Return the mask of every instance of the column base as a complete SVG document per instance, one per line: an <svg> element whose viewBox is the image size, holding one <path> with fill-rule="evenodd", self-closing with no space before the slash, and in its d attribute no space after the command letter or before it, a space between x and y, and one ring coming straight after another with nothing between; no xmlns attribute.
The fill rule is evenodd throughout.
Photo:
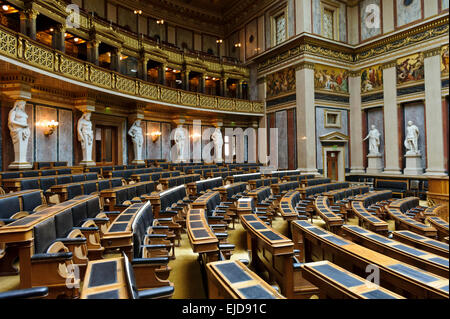
<svg viewBox="0 0 450 319"><path fill-rule="evenodd" d="M350 174L363 174L365 173L365 169L362 167L353 167L352 169L351 167Z"/></svg>
<svg viewBox="0 0 450 319"><path fill-rule="evenodd" d="M321 175L316 168L299 168L296 170L300 170L302 175Z"/></svg>
<svg viewBox="0 0 450 319"><path fill-rule="evenodd" d="M133 160L131 163L135 165L145 164L145 161L143 160Z"/></svg>
<svg viewBox="0 0 450 319"><path fill-rule="evenodd" d="M410 155L406 154L405 156L406 160L406 167L404 170L404 174L407 175L421 175L423 174L423 170L421 158L421 155L413 154L415 155Z"/></svg>
<svg viewBox="0 0 450 319"><path fill-rule="evenodd" d="M426 172L422 175L429 176L447 176L447 172L446 174L445 170L437 169L426 169Z"/></svg>
<svg viewBox="0 0 450 319"><path fill-rule="evenodd" d="M32 164L27 162L13 162L7 167L10 169L15 170L30 169L32 168Z"/></svg>
<svg viewBox="0 0 450 319"><path fill-rule="evenodd" d="M382 173L382 174L391 175L402 175L402 173L399 168L393 169L391 169L385 168L383 172Z"/></svg>
<svg viewBox="0 0 450 319"><path fill-rule="evenodd" d="M79 165L84 166L96 166L96 163L93 161L81 161L79 164Z"/></svg>

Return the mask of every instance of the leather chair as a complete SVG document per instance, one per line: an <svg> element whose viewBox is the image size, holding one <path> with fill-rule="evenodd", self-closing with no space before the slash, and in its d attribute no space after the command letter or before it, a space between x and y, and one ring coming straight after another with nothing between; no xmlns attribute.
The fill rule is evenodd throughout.
<svg viewBox="0 0 450 319"><path fill-rule="evenodd" d="M39 180L38 178L34 179L20 180L20 188L21 190L25 190L40 189Z"/></svg>
<svg viewBox="0 0 450 319"><path fill-rule="evenodd" d="M48 206L47 205L45 201L43 201L43 196L41 191L36 190L36 191L28 193L22 195L22 211L26 212L30 214L40 209L41 208Z"/></svg>
<svg viewBox="0 0 450 319"><path fill-rule="evenodd" d="M57 185L68 184L72 182L72 180L71 176L66 175L64 176L56 176L56 183Z"/></svg>
<svg viewBox="0 0 450 319"><path fill-rule="evenodd" d="M10 197L0 198L0 226L11 223L20 218L25 216L25 214L22 214L21 209L20 200L19 196L12 196Z"/></svg>
<svg viewBox="0 0 450 319"><path fill-rule="evenodd" d="M72 169L68 168L63 168L59 169L56 169L57 176L58 175L68 175L72 174Z"/></svg>
<svg viewBox="0 0 450 319"><path fill-rule="evenodd" d="M41 172L41 176L52 176L56 175L56 170L42 170Z"/></svg>
<svg viewBox="0 0 450 319"><path fill-rule="evenodd" d="M72 185L67 185L67 198L68 200L72 199L77 196L83 195L82 185L80 184L70 184Z"/></svg>
<svg viewBox="0 0 450 319"><path fill-rule="evenodd" d="M31 171L23 171L22 173L22 177L38 177L39 175L39 171L33 170Z"/></svg>

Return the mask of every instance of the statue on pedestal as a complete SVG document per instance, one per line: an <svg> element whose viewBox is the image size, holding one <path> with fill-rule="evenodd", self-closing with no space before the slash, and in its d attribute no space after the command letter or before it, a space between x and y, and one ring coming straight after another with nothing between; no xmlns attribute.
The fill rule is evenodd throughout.
<svg viewBox="0 0 450 319"><path fill-rule="evenodd" d="M362 141L367 141L365 140L369 139L369 154L367 155L380 155L379 150L380 142L380 138L381 134L380 133L375 126L376 125L371 125L371 129L368 134L366 138Z"/></svg>
<svg viewBox="0 0 450 319"><path fill-rule="evenodd" d="M174 135L174 139L176 144L177 152L177 159L174 161L179 162L186 161L186 153L187 141L185 131L183 127L182 126L178 126L175 131Z"/></svg>
<svg viewBox="0 0 450 319"><path fill-rule="evenodd" d="M408 121L408 126L406 129L406 137L404 143L405 146L408 151L407 151L406 155L420 155L420 152L418 148L418 144L419 132L420 134L418 127L414 125L412 121Z"/></svg>
<svg viewBox="0 0 450 319"><path fill-rule="evenodd" d="M221 163L223 160L222 155L223 139L222 134L220 128L216 128L212 135L211 136L214 144L215 154L215 162L217 163Z"/></svg>
<svg viewBox="0 0 450 319"><path fill-rule="evenodd" d="M144 139L141 124L141 120L137 119L133 124L129 130L127 135L131 136L133 143L134 151L134 155L135 157L133 162L143 162L142 155L142 151Z"/></svg>
<svg viewBox="0 0 450 319"><path fill-rule="evenodd" d="M15 102L14 106L9 113L8 120L8 127L10 131L11 138L14 146L15 160L11 165L12 168L27 168L32 166L28 163L26 159L27 153L28 141L31 134L28 124L28 116L25 111L26 101L20 100Z"/></svg>
<svg viewBox="0 0 450 319"><path fill-rule="evenodd" d="M93 134L92 123L90 120L91 116L91 112L85 112L79 120L77 125L78 139L81 144L82 150L83 159L81 163L82 164L92 163L92 157L93 139L94 135Z"/></svg>

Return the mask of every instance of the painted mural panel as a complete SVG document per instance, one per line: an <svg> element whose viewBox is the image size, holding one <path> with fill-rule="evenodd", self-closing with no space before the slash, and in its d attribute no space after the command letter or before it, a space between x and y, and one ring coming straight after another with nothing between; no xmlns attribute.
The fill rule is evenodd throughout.
<svg viewBox="0 0 450 319"><path fill-rule="evenodd" d="M378 66L373 66L362 70L361 73L361 91L362 93L380 90L384 89L383 88L383 73L382 68L379 64Z"/></svg>
<svg viewBox="0 0 450 319"><path fill-rule="evenodd" d="M381 34L381 11L380 0L363 0L360 4L360 18L361 28L360 26L361 34L361 40L366 40L373 37Z"/></svg>
<svg viewBox="0 0 450 319"><path fill-rule="evenodd" d="M424 79L424 57L423 53L418 53L413 55L402 58L397 60L397 83L401 84L414 81L419 81Z"/></svg>
<svg viewBox="0 0 450 319"><path fill-rule="evenodd" d="M346 70L338 68L315 64L315 71L314 80L316 89L330 91L338 93L348 93L348 73Z"/></svg>
<svg viewBox="0 0 450 319"><path fill-rule="evenodd" d="M276 96L287 93L295 92L296 84L295 86L296 81L295 74L295 68L288 68L271 74L266 77L267 90L267 98L275 97Z"/></svg>
<svg viewBox="0 0 450 319"><path fill-rule="evenodd" d="M397 26L401 26L405 25L422 18L422 0L396 0Z"/></svg>
<svg viewBox="0 0 450 319"><path fill-rule="evenodd" d="M448 75L449 73L449 45L445 45L447 46L442 47L441 52L441 73L444 75Z"/></svg>

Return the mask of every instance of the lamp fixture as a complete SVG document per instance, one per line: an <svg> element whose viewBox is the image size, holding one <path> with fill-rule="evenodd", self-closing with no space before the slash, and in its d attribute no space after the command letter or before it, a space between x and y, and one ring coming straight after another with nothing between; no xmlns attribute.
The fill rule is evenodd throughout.
<svg viewBox="0 0 450 319"><path fill-rule="evenodd" d="M142 10L134 10L134 14L138 14L141 15L142 14Z"/></svg>
<svg viewBox="0 0 450 319"><path fill-rule="evenodd" d="M49 31L52 32L54 31L54 28L50 28Z"/></svg>
<svg viewBox="0 0 450 319"><path fill-rule="evenodd" d="M151 133L151 137L154 144L157 140L158 140L162 133L159 131L155 131Z"/></svg>
<svg viewBox="0 0 450 319"><path fill-rule="evenodd" d="M59 125L59 124L60 123L53 120L49 121L47 120L43 120L45 121L40 121L35 124L37 125L35 126L44 128L44 134L45 136L49 136L53 134L53 133Z"/></svg>
<svg viewBox="0 0 450 319"><path fill-rule="evenodd" d="M197 133L195 133L190 136L192 139L197 139L201 137L201 134Z"/></svg>
<svg viewBox="0 0 450 319"><path fill-rule="evenodd" d="M4 11L8 11L9 9L9 5L6 5L6 4L2 6L2 8Z"/></svg>
<svg viewBox="0 0 450 319"><path fill-rule="evenodd" d="M158 24L164 24L164 20L162 19L158 20L155 22Z"/></svg>
<svg viewBox="0 0 450 319"><path fill-rule="evenodd" d="M74 42L78 42L79 40L79 38L74 38Z"/></svg>
<svg viewBox="0 0 450 319"><path fill-rule="evenodd" d="M241 43L237 43L233 46L237 47L241 47Z"/></svg>
<svg viewBox="0 0 450 319"><path fill-rule="evenodd" d="M218 39L217 41L216 39L216 43L221 44L219 43L223 43L223 40L222 39Z"/></svg>

